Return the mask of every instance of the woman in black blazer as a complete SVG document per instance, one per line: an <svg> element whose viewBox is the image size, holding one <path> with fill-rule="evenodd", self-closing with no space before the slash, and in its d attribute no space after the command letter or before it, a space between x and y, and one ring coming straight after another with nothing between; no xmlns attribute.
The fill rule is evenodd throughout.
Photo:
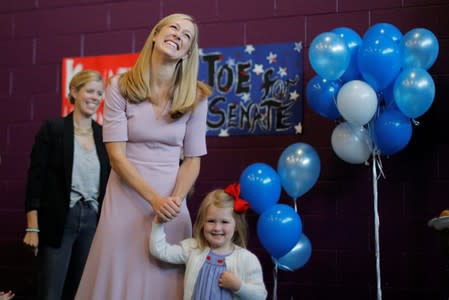
<svg viewBox="0 0 449 300"><path fill-rule="evenodd" d="M97 71L85 70L76 74L71 80L69 98L75 109L68 117L45 121L36 136L32 151L28 175L25 207L27 214L27 225L24 241L25 245L33 249L38 258L38 299L73 299L76 292L95 231L110 169L108 158L102 139L102 127L90 118L96 113L104 91L104 84L101 76Z"/></svg>

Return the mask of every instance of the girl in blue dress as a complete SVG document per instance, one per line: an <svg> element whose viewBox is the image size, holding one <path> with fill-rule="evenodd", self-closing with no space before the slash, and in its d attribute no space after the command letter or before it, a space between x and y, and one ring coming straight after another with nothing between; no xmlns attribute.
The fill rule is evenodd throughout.
<svg viewBox="0 0 449 300"><path fill-rule="evenodd" d="M257 257L246 248L247 225L245 217L245 212L249 206L247 202L239 198L240 189L238 184L233 184L224 189L218 189L211 192L207 195L200 206L193 230L193 238L185 239L179 244L171 244L167 242L163 224L157 216L154 219L150 239L150 250L153 256L163 261L175 264L186 264L186 271L184 281L184 300L202 300L249 299L253 300L266 299L267 293L263 280L262 268Z"/></svg>

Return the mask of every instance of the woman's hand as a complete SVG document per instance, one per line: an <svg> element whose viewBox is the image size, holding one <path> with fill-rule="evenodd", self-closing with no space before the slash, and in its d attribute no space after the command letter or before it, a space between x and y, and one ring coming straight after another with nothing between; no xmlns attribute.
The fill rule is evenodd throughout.
<svg viewBox="0 0 449 300"><path fill-rule="evenodd" d="M157 217L159 222L163 223L171 220L178 216L180 209L181 201L179 197L169 196L171 197L157 197L153 198L151 202L155 213Z"/></svg>
<svg viewBox="0 0 449 300"><path fill-rule="evenodd" d="M23 240L24 245L32 250L35 256L37 256L39 243L39 236L38 232L26 232L26 233Z"/></svg>
<svg viewBox="0 0 449 300"><path fill-rule="evenodd" d="M39 229L38 218L38 214L37 210L31 210L26 213L27 222L27 229L31 228L35 229L31 231L26 230L26 233L23 240L24 245L28 248L32 250L35 256L37 256L39 243L39 232L38 227Z"/></svg>
<svg viewBox="0 0 449 300"><path fill-rule="evenodd" d="M112 168L119 176L122 179L132 188L144 198L153 208L156 214L161 217L161 221L167 221L175 217L179 212L180 202L178 205L175 197L161 197L150 185L140 173L133 163L126 157L126 142L107 142L105 144Z"/></svg>
<svg viewBox="0 0 449 300"><path fill-rule="evenodd" d="M6 293L2 291L0 291L0 300L8 300L14 298L15 294L11 291L9 291Z"/></svg>
<svg viewBox="0 0 449 300"><path fill-rule="evenodd" d="M236 292L240 290L242 284L240 279L233 273L228 271L224 271L221 275L219 279L219 286L222 288L228 289L234 292Z"/></svg>

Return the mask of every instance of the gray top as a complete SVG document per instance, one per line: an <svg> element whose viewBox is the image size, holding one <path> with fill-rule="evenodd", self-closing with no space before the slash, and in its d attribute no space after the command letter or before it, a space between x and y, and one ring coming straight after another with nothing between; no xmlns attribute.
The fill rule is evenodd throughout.
<svg viewBox="0 0 449 300"><path fill-rule="evenodd" d="M99 194L100 165L95 147L90 150L85 149L77 140L74 136L74 157L72 175L72 180L70 200L70 207L74 207L76 203L82 199L86 202L88 202L93 206L96 211L98 211L98 201L97 201Z"/></svg>

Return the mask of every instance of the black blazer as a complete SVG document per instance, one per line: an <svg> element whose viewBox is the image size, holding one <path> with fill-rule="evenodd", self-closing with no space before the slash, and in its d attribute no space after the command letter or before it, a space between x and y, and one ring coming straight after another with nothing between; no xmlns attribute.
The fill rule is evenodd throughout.
<svg viewBox="0 0 449 300"><path fill-rule="evenodd" d="M60 118L44 122L36 136L32 150L27 182L25 208L26 212L33 210L38 210L39 238L39 243L55 247L60 247L67 214L69 209L74 151L74 136L73 115L71 114L64 118ZM99 203L101 208L110 169L109 161L102 137L102 127L92 120L92 126L96 149L100 164Z"/></svg>

